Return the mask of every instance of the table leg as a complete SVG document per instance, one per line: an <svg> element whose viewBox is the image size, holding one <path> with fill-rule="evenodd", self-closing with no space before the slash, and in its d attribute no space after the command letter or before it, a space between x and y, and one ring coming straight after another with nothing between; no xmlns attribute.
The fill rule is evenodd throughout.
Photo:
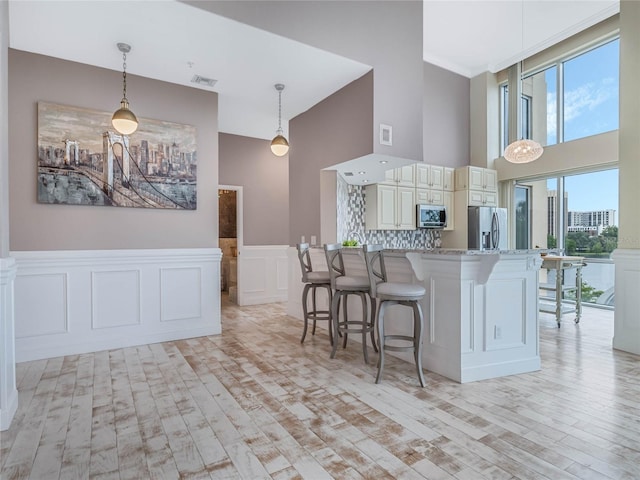
<svg viewBox="0 0 640 480"><path fill-rule="evenodd" d="M581 303L582 278L581 270L583 265L578 265L576 268L576 314L575 323L579 323L581 316L581 312L582 308Z"/></svg>

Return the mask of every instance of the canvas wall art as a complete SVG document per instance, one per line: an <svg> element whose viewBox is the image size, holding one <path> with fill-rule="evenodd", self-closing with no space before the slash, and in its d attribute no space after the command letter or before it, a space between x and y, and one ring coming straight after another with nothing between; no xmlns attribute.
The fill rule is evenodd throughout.
<svg viewBox="0 0 640 480"><path fill-rule="evenodd" d="M139 118L139 129L131 136L120 135L111 125L112 113L42 102L38 102L38 178L37 199L39 203L112 206L194 210L197 206L197 159L196 128L192 126L162 121Z"/></svg>

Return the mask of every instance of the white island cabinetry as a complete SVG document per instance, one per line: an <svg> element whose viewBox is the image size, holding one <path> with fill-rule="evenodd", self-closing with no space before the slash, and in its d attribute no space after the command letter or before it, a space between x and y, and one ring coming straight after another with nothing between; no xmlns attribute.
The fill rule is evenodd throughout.
<svg viewBox="0 0 640 480"><path fill-rule="evenodd" d="M405 256L411 265L417 280L425 286L427 293L422 305L425 316L425 331L423 337L423 365L427 369L462 383L540 370L540 361L538 339L538 273L542 260L537 252L525 251L512 251L485 253L463 250L435 253L406 252Z"/></svg>

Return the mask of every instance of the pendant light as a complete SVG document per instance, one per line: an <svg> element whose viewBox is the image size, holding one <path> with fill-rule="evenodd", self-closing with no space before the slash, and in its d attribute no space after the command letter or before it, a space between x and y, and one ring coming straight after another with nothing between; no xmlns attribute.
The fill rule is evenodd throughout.
<svg viewBox="0 0 640 480"><path fill-rule="evenodd" d="M117 46L123 57L123 96L120 108L112 115L112 124L116 131L123 135L129 135L134 133L138 127L138 121L134 113L129 108L129 103L126 97L126 55L130 52L131 46L125 43L118 43Z"/></svg>
<svg viewBox="0 0 640 480"><path fill-rule="evenodd" d="M276 84L274 88L278 91L279 99L278 124L276 135L271 142L271 149L274 155L278 156L282 156L286 155L289 149L289 144L287 140L283 135L283 131L281 125L281 100L282 90L286 87L282 84Z"/></svg>
<svg viewBox="0 0 640 480"><path fill-rule="evenodd" d="M514 130L513 121L509 127L509 137L512 142L506 148L503 155L507 161L518 164L531 162L537 160L543 153L543 147L537 142L533 140L524 138L514 141L512 139L516 138L522 135L522 74L521 63L511 67L509 75L509 86L513 85L513 96L510 91L509 100L509 112L514 113L516 120ZM512 108L512 102L516 104Z"/></svg>
<svg viewBox="0 0 640 480"><path fill-rule="evenodd" d="M509 113L515 115L516 122L514 127L514 122L510 121L509 130L509 139L511 142L505 150L503 155L506 160L512 163L528 163L537 160L543 153L543 148L537 141L530 139L522 138L522 62L512 66L509 71ZM524 52L524 0L521 5L522 37L522 49ZM520 140L516 140L519 136Z"/></svg>

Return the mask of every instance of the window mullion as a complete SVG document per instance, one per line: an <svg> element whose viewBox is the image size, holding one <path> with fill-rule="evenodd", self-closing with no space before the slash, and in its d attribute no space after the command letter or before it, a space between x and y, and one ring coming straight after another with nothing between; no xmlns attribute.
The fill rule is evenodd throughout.
<svg viewBox="0 0 640 480"><path fill-rule="evenodd" d="M559 144L564 142L564 62L557 62L557 72L556 79L557 83L556 88L557 93L556 104L556 126L557 136L556 143Z"/></svg>

